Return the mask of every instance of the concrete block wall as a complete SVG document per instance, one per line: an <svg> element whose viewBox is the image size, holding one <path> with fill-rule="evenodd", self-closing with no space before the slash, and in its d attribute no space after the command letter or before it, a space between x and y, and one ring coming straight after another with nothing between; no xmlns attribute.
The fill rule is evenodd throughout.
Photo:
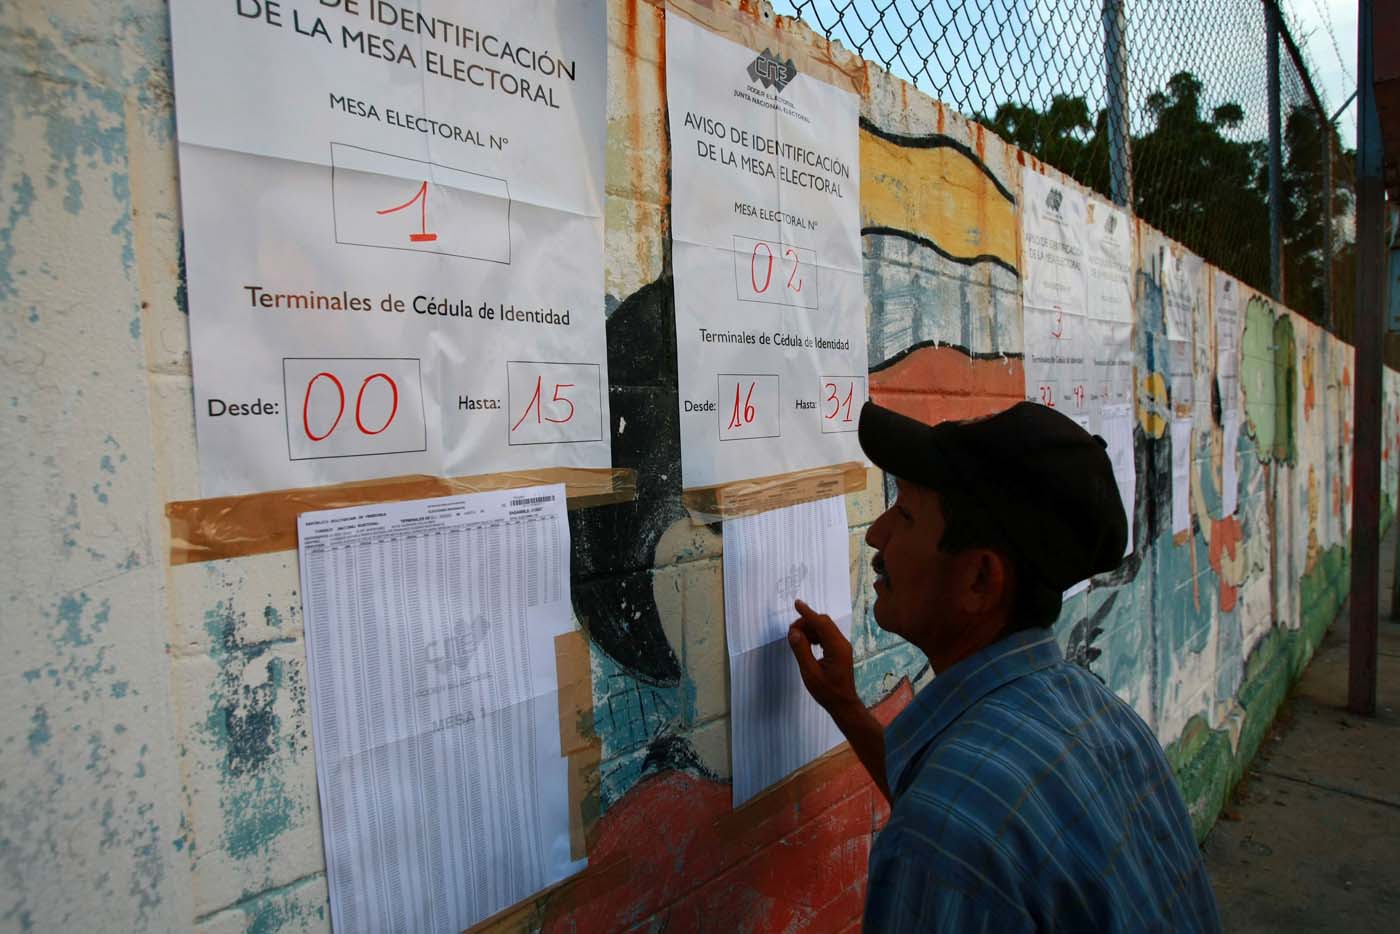
<svg viewBox="0 0 1400 934"><path fill-rule="evenodd" d="M171 567L163 504L199 496L166 9L158 0L23 0L0 7L0 293L3 309L5 586L0 697L9 713L0 735L0 929L319 931L329 927L294 553ZM848 750L833 754L737 812L730 809L728 695L719 526L695 523L680 502L664 67L665 10L648 0L610 0L605 286L615 465L638 471L636 502L572 513L574 612L589 642L594 730L602 753L583 814L591 826L589 870L495 919L494 930L855 930L870 842L886 812ZM1191 535L1172 539L1159 234L1139 224L1135 548L1129 561L1068 604L1056 631L1068 653L1138 708L1168 749L1200 831L1208 825L1347 590L1353 352L1296 315L1246 290L1243 372L1247 424L1239 442L1240 510L1220 515L1221 421L1212 405L1196 406ZM791 49L835 62L862 87L861 194L872 395L929 421L992 412L1023 396L1018 223L1021 153L979 126L755 3L715 0L768 28ZM884 480L872 469L865 492L848 497L859 690L888 720L930 676L922 656L871 623L865 529L884 506ZM1400 433L1400 381L1386 373L1387 504L1395 503ZM1196 399L1210 400L1215 377L1211 307L1197 308Z"/></svg>

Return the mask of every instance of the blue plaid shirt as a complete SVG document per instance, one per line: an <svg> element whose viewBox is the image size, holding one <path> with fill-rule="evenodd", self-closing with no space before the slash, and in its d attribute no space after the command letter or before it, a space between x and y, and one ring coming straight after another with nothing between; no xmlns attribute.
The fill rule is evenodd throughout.
<svg viewBox="0 0 1400 934"><path fill-rule="evenodd" d="M891 816L872 849L865 918L867 932L932 931L970 932L1067 931L1219 931L1217 906L1181 795L1158 741L1139 717L1089 673L1065 661L1050 631L1037 629L1010 636L949 668L924 689L886 730L886 771L894 799Z"/></svg>

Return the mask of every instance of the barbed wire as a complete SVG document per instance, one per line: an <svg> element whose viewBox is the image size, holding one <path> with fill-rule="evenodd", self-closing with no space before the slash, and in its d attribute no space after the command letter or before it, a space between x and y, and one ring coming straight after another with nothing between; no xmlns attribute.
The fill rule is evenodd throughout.
<svg viewBox="0 0 1400 934"><path fill-rule="evenodd" d="M871 0L773 0L777 13L794 16L1107 197L1124 154L1110 139L1105 9L1121 8L1127 81L1126 118L1133 209L1140 217L1221 268L1267 294L1271 287L1268 156L1268 6L1273 0ZM1278 87L1283 138L1283 276L1285 301L1301 313L1324 318L1327 276L1342 281L1335 268L1349 247L1349 192L1355 189L1349 158L1335 137L1296 44L1280 43ZM1324 255L1324 183L1329 161L1334 198L1330 219L1334 232L1331 254Z"/></svg>
<svg viewBox="0 0 1400 934"><path fill-rule="evenodd" d="M1335 25L1332 19L1330 11L1320 0L1312 0L1315 11L1328 36L1340 70L1344 78L1351 84L1355 84L1355 78L1347 65L1335 32Z"/></svg>

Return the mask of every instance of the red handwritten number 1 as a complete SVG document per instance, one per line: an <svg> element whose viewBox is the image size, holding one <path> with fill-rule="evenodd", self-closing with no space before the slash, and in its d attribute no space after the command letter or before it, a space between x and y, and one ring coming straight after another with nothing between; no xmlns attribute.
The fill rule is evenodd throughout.
<svg viewBox="0 0 1400 934"><path fill-rule="evenodd" d="M542 414L542 375L537 377L536 387L529 403L519 419L511 428L512 433L525 421L531 411L535 411L537 424L547 421L556 424L563 424L571 420L575 413L575 406L568 398L560 395L560 389L572 388L575 384L555 384L551 403L562 403L568 406L568 413L565 417L556 419Z"/></svg>
<svg viewBox="0 0 1400 934"><path fill-rule="evenodd" d="M420 232L409 234L409 242L431 242L437 240L437 234L426 231L426 206L428 190L428 183L425 179L416 194L408 201L395 207L376 211L378 215L385 215L405 209L415 203L420 203Z"/></svg>
<svg viewBox="0 0 1400 934"><path fill-rule="evenodd" d="M731 429L741 428L745 425L753 422L756 416L756 410L752 403L752 397L757 383L751 383L741 409L741 384L736 383L735 400L731 418L727 427Z"/></svg>

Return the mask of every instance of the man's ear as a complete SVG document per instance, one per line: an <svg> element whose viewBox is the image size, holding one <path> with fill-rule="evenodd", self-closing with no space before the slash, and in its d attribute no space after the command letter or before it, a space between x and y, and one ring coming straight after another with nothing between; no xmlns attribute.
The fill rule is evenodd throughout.
<svg viewBox="0 0 1400 934"><path fill-rule="evenodd" d="M1009 559L998 550L987 548L972 548L963 554L967 559L962 576L962 598L964 611L971 615L983 615L1005 611L1009 612L1014 585L1014 569Z"/></svg>

